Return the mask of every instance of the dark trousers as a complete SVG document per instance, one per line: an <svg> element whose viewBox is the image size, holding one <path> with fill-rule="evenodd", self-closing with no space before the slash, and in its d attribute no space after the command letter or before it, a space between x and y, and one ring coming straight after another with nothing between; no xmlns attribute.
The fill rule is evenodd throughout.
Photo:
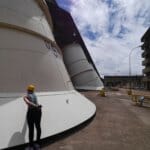
<svg viewBox="0 0 150 150"><path fill-rule="evenodd" d="M41 135L41 124L40 126L41 120L41 114L42 116L41 109L39 108L35 108L31 109L28 109L27 116L27 120L29 131L29 142L31 146L33 144L34 134L34 125L36 128L37 134L36 138L36 142L39 143Z"/></svg>

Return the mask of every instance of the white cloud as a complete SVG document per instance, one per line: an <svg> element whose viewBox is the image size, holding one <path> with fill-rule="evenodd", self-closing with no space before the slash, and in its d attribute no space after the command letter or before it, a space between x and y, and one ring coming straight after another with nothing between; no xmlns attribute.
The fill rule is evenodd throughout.
<svg viewBox="0 0 150 150"><path fill-rule="evenodd" d="M76 22L79 27L79 28L84 30L85 28L86 27L90 25L91 29L93 32L98 31L100 31L102 28L105 29L105 27L108 23L107 21L108 16L108 12L107 5L98 0L95 0L94 2L90 0L79 0L75 2L74 5L72 5L71 9L71 13L75 19ZM91 23L92 22L94 23Z"/></svg>
<svg viewBox="0 0 150 150"><path fill-rule="evenodd" d="M150 0L140 0L142 1L136 0L69 0L73 2L72 3L70 10L71 13L87 47L97 67L101 74L124 74L128 75L129 69L129 53L132 48L137 46L141 44L140 40L142 36L150 25ZM138 47L132 54L132 74L142 74L142 70L141 61L142 61L141 54L142 51ZM86 34L88 28L92 34L96 33L99 35L92 40Z"/></svg>

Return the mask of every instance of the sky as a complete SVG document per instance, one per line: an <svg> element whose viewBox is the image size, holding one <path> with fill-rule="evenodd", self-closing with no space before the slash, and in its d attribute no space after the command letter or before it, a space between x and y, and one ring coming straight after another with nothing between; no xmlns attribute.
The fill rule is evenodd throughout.
<svg viewBox="0 0 150 150"><path fill-rule="evenodd" d="M57 0L58 5L70 12L78 29L97 68L101 76L108 75L129 75L129 53L133 50L130 56L131 60L131 75L142 75L142 68L143 70L142 62L143 58L141 56L142 51L140 47L134 48L141 45L141 38L146 31L150 25L150 0Z"/></svg>

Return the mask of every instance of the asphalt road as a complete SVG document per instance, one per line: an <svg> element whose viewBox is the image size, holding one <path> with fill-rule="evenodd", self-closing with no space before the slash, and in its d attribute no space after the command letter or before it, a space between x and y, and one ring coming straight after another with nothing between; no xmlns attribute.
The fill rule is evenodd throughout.
<svg viewBox="0 0 150 150"><path fill-rule="evenodd" d="M127 95L123 93L118 91L114 92L110 91L106 93L106 97L101 97L95 92L86 92L82 93L88 98L96 104L97 110L96 116L94 118L90 123L83 128L69 135L64 137L60 140L53 142L47 142L47 144L42 146L42 150L150 150L150 107L146 105L142 107L135 106Z"/></svg>

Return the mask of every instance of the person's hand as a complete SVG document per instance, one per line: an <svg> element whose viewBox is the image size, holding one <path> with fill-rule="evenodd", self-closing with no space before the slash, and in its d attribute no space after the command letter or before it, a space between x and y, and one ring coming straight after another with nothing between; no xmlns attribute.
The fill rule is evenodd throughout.
<svg viewBox="0 0 150 150"><path fill-rule="evenodd" d="M38 108L42 108L42 105L38 105Z"/></svg>

